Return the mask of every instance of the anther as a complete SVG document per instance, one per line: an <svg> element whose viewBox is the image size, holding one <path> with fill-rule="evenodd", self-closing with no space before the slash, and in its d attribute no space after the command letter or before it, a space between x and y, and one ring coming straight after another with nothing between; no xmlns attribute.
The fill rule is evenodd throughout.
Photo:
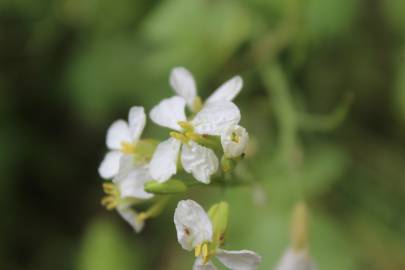
<svg viewBox="0 0 405 270"><path fill-rule="evenodd" d="M202 247L201 244L199 245L197 245L195 249L195 257L196 257L200 256Z"/></svg>
<svg viewBox="0 0 405 270"><path fill-rule="evenodd" d="M238 135L234 132L233 132L231 136L231 140L236 143L239 143L240 141L240 139Z"/></svg>
<svg viewBox="0 0 405 270"><path fill-rule="evenodd" d="M144 221L149 218L149 216L146 212L142 212L137 215L137 219L140 221Z"/></svg>
<svg viewBox="0 0 405 270"><path fill-rule="evenodd" d="M185 130L192 130L193 128L191 124L189 122L185 121L179 121L177 122L179 126Z"/></svg>
<svg viewBox="0 0 405 270"><path fill-rule="evenodd" d="M203 263L205 264L207 263L209 259L208 252L208 246L207 244L203 244L202 249Z"/></svg>
<svg viewBox="0 0 405 270"><path fill-rule="evenodd" d="M106 196L101 199L101 204L106 207L107 210L113 210L117 205L117 201L115 197L111 196Z"/></svg>
<svg viewBox="0 0 405 270"><path fill-rule="evenodd" d="M195 141L199 139L199 135L195 133L192 131L187 131L185 134L186 137L191 140Z"/></svg>
<svg viewBox="0 0 405 270"><path fill-rule="evenodd" d="M187 142L188 138L187 140L187 137L180 133L176 132L172 131L174 132L171 132L169 133L171 137L172 137L183 142Z"/></svg>
<svg viewBox="0 0 405 270"><path fill-rule="evenodd" d="M110 183L103 183L103 185L102 186L105 193L110 194L114 192L115 188L114 184Z"/></svg>
<svg viewBox="0 0 405 270"><path fill-rule="evenodd" d="M121 150L122 152L127 154L131 154L135 152L135 148L133 144L126 142L122 142L121 145Z"/></svg>

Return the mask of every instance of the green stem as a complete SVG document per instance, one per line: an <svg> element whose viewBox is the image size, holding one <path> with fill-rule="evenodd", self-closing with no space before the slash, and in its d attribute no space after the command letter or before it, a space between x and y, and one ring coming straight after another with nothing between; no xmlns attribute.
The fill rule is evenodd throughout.
<svg viewBox="0 0 405 270"><path fill-rule="evenodd" d="M296 113L292 103L292 99L288 89L287 80L283 72L276 64L272 64L264 69L262 73L262 77L266 86L266 88L270 97L271 106L273 107L274 113L278 123L280 132L279 135L279 145L278 156L282 160L289 161L297 147L297 132L298 126Z"/></svg>
<svg viewBox="0 0 405 270"><path fill-rule="evenodd" d="M316 115L305 113L301 113L299 116L299 123L301 128L305 130L316 131L329 131L334 129L338 127L342 123L346 116L348 112L353 101L353 93L348 93L337 107L333 112L327 115Z"/></svg>

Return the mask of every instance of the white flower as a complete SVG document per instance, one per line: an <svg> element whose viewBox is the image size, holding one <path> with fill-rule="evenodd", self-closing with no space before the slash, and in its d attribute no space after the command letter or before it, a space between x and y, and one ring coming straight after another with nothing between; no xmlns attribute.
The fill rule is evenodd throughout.
<svg viewBox="0 0 405 270"><path fill-rule="evenodd" d="M261 257L252 251L245 250L235 251L229 251L218 248L214 250L209 250L209 244L212 240L213 236L213 226L207 214L199 204L191 200L183 200L178 203L174 216L174 221L176 228L178 241L184 249L189 251L195 248L195 254L197 257L193 267L194 270L215 270L216 268L209 259L214 256L229 269L238 270L253 270L257 268L261 261Z"/></svg>
<svg viewBox="0 0 405 270"><path fill-rule="evenodd" d="M128 119L128 123L123 120L117 120L110 126L107 132L106 143L107 146L110 151L106 154L98 170L99 173L102 178L107 179L113 178L118 172L119 168L119 162L124 153L132 153L135 146L141 135L146 123L146 116L143 107L137 107L135 106L130 109Z"/></svg>
<svg viewBox="0 0 405 270"><path fill-rule="evenodd" d="M112 181L116 184L120 193L120 197L123 199L128 198L133 198L145 200L153 197L153 194L145 192L144 187L145 183L152 180L152 176L150 175L148 165L135 165L134 159L132 155L123 155L121 158L119 171Z"/></svg>
<svg viewBox="0 0 405 270"><path fill-rule="evenodd" d="M197 95L196 84L194 78L188 70L182 67L177 67L172 70L170 77L170 84L178 96L166 99L162 101L151 110L150 114L151 120L159 125L163 126L184 134L184 135L169 139L161 143L157 148L152 158L150 167L152 176L160 182L164 182L177 172L177 162L181 149L181 162L186 172L192 173L197 180L204 183L209 183L211 175L217 171L219 162L214 152L210 149L196 143L191 136L187 136L187 132L202 135L207 135L220 136L224 133L231 127L239 123L240 117L240 112L236 105L231 102L241 90L243 82L239 76L236 76L226 82L215 91L206 101L203 105ZM186 104L196 115L188 123L185 111Z"/></svg>
<svg viewBox="0 0 405 270"><path fill-rule="evenodd" d="M188 138L189 134L212 135L220 136L226 130L231 126L236 125L240 119L240 112L236 105L229 101L220 101L210 103L204 106L202 110L197 113L193 119L187 121L185 113L185 108L186 102L182 97L174 96L163 100L151 110L150 117L156 124L170 128L178 132L177 137L166 140L160 143L156 149L150 163L150 171L153 178L160 182L166 181L177 172L177 161L181 149L181 162L186 172L192 173L197 180L204 183L209 183L211 175L217 171L219 162L213 150L195 143L192 139Z"/></svg>
<svg viewBox="0 0 405 270"><path fill-rule="evenodd" d="M241 156L245 151L249 140L249 136L248 133L245 128L242 127L238 125L234 125L236 126L232 126L225 131L221 136L221 142L225 155L230 158L235 158Z"/></svg>
<svg viewBox="0 0 405 270"><path fill-rule="evenodd" d="M141 232L145 224L143 220L138 217L138 213L133 209L129 206L127 206L121 205L117 207L117 211L122 218L134 229L136 233L137 233Z"/></svg>
<svg viewBox="0 0 405 270"><path fill-rule="evenodd" d="M204 210L199 204L194 201L190 200L184 200L179 202L175 211L174 218L174 222L176 227L177 233L177 237L179 242L184 249L190 251L200 244L207 241L209 242L212 241L213 230L211 222L208 216Z"/></svg>
<svg viewBox="0 0 405 270"><path fill-rule="evenodd" d="M112 181L113 182L104 184L104 190L108 195L101 202L109 209L116 209L120 216L130 224L136 232L140 232L144 226L144 220L139 217L139 213L134 210L131 206L138 202L152 198L153 194L145 192L144 188L144 184L153 179L150 175L148 165L135 165L134 156L125 154L120 158L119 171Z"/></svg>
<svg viewBox="0 0 405 270"><path fill-rule="evenodd" d="M172 70L170 76L170 84L177 95L183 97L191 111L196 111L195 107L197 98L198 98L197 93L196 84L194 79L192 75L186 68L182 67L177 67ZM239 93L243 85L242 77L238 76L235 76L223 84L216 90L206 99L205 104L208 104L220 101L232 101Z"/></svg>
<svg viewBox="0 0 405 270"><path fill-rule="evenodd" d="M295 250L290 248L285 251L285 252L279 263L276 268L276 270L315 270L316 268L314 264L308 255L306 250Z"/></svg>

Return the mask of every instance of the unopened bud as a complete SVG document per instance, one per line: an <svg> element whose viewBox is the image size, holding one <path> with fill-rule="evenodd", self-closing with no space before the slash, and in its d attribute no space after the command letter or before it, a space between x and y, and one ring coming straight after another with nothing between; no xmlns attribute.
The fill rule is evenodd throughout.
<svg viewBox="0 0 405 270"><path fill-rule="evenodd" d="M291 228L291 237L292 245L293 249L298 250L302 250L306 248L308 243L308 210L306 205L304 202L300 202L295 205L293 212Z"/></svg>
<svg viewBox="0 0 405 270"><path fill-rule="evenodd" d="M212 243L215 248L219 247L223 244L225 240L225 236L227 229L228 225L229 207L228 203L226 202L221 202L214 205L209 209L208 214L213 225L213 239Z"/></svg>
<svg viewBox="0 0 405 270"><path fill-rule="evenodd" d="M245 128L242 127L238 125L235 125L226 130L221 136L221 142L225 155L230 158L236 158L241 156L245 151L247 147L249 139L249 136Z"/></svg>
<svg viewBox="0 0 405 270"><path fill-rule="evenodd" d="M144 187L145 191L149 193L158 194L163 194L161 195L168 194L179 193L184 192L187 190L187 186L181 181L176 179L170 179L170 180L163 183L160 183L156 181L151 181L146 183Z"/></svg>

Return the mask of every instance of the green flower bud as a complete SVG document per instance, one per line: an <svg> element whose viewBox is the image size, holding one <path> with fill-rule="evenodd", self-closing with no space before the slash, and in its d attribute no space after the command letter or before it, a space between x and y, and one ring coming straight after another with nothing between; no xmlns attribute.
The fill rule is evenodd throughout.
<svg viewBox="0 0 405 270"><path fill-rule="evenodd" d="M208 216L209 216L213 226L213 239L212 244L214 248L215 249L221 246L224 242L228 224L229 208L229 206L227 202L221 202L212 206L208 212Z"/></svg>
<svg viewBox="0 0 405 270"><path fill-rule="evenodd" d="M227 158L224 154L221 159L221 165L223 172L227 173L228 172L229 172L235 168L237 161L237 160L231 158Z"/></svg>
<svg viewBox="0 0 405 270"><path fill-rule="evenodd" d="M161 195L168 194L179 193L184 192L187 190L187 186L181 181L176 179L171 179L163 183L160 183L156 181L151 181L146 183L144 187L145 191L150 193L157 194L163 194Z"/></svg>
<svg viewBox="0 0 405 270"><path fill-rule="evenodd" d="M307 206L304 202L300 202L295 205L292 216L291 229L291 237L292 245L295 250L302 250L306 248L308 244L308 225L309 219Z"/></svg>

